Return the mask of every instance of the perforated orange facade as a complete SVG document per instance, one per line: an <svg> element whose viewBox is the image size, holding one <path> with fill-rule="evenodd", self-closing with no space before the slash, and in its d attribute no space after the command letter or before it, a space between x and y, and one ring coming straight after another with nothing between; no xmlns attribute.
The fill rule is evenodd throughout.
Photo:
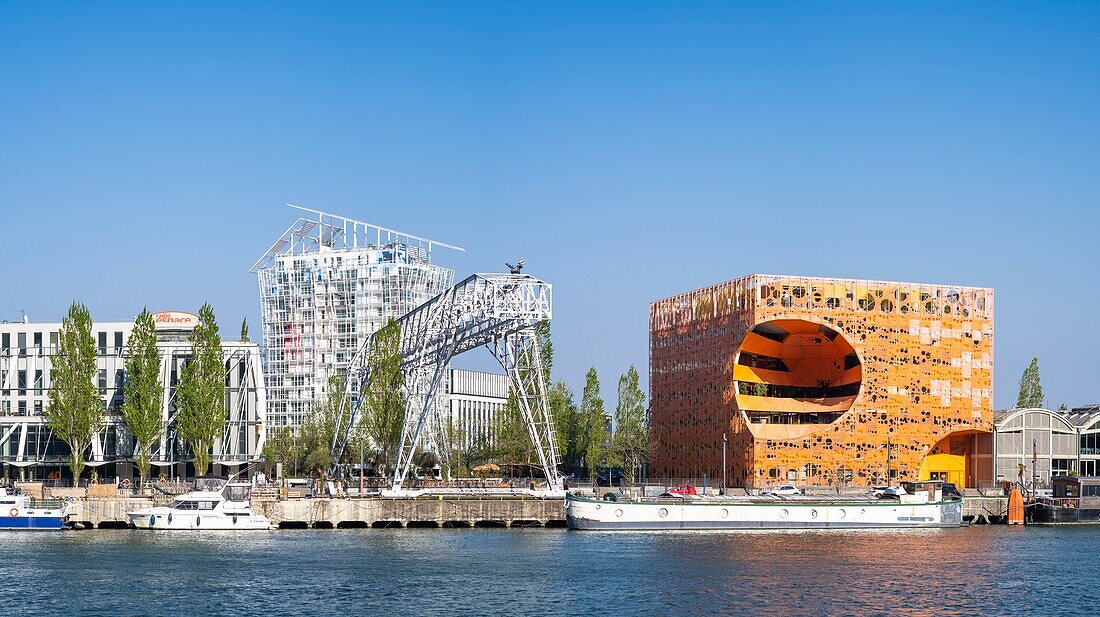
<svg viewBox="0 0 1100 617"><path fill-rule="evenodd" d="M716 485L721 478L723 432L728 436L727 469L730 485L763 486L789 482L810 485L885 483L889 451L892 475L899 479L940 478L971 487L991 476L988 433L992 430L993 290L984 288L785 276L754 275L655 302L650 306L650 433L654 444L651 477L711 477Z"/></svg>

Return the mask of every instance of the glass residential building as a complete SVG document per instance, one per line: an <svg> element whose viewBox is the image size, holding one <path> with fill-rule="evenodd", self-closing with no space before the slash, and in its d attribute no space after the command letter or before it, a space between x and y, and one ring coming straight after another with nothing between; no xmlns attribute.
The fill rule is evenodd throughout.
<svg viewBox="0 0 1100 617"><path fill-rule="evenodd" d="M359 347L390 319L397 318L451 286L454 271L432 263L432 251L436 246L462 251L456 247L336 215L291 206L307 213L296 219L250 269L257 275L260 295L265 372L267 376L268 416L272 427L288 426L296 429L320 401L326 400L328 378L345 370Z"/></svg>

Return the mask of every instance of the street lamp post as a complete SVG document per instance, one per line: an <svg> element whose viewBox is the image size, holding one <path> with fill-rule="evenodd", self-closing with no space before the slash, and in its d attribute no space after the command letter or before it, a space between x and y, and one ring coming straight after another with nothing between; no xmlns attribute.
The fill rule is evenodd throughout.
<svg viewBox="0 0 1100 617"><path fill-rule="evenodd" d="M723 432L722 453L722 463L723 473L722 494L725 495L727 491L728 484L727 483L727 433Z"/></svg>

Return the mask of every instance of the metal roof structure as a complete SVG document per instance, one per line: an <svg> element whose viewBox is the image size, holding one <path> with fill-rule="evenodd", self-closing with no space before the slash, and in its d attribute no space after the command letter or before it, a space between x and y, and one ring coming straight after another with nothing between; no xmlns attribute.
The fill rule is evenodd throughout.
<svg viewBox="0 0 1100 617"><path fill-rule="evenodd" d="M389 245L402 245L414 250L420 260L430 264L432 249L437 246L458 251L465 252L464 248L395 230L335 214L291 204L286 206L311 214L307 217L299 216L248 270L253 273L270 266L275 259L283 255L295 255L319 252L325 249L338 250L352 250L360 248L377 248Z"/></svg>

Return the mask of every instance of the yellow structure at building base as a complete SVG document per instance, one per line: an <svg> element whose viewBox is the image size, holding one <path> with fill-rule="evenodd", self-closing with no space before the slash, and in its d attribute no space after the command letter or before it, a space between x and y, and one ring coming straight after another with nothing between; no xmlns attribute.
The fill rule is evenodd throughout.
<svg viewBox="0 0 1100 617"><path fill-rule="evenodd" d="M918 480L940 480L952 483L961 488L965 487L967 475L967 457L962 455L942 454L933 454L925 457L922 461L918 473Z"/></svg>

